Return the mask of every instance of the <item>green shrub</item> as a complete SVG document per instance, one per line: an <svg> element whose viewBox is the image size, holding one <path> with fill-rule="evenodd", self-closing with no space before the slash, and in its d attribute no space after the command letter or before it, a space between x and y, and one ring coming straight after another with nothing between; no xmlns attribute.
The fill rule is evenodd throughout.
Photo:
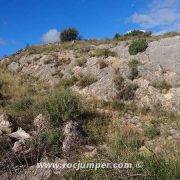
<svg viewBox="0 0 180 180"><path fill-rule="evenodd" d="M134 30L126 34L125 35L125 36L136 37L147 37L151 36L152 32L148 31L150 32L146 32L139 30Z"/></svg>
<svg viewBox="0 0 180 180"><path fill-rule="evenodd" d="M153 82L152 85L154 87L158 89L162 92L163 89L166 89L167 91L171 88L173 87L164 80L157 80Z"/></svg>
<svg viewBox="0 0 180 180"><path fill-rule="evenodd" d="M63 89L58 92L51 93L45 100L41 102L36 105L36 110L37 108L38 113L44 114L48 117L50 121L53 125L58 126L65 121L72 119L76 119L77 118L81 115L83 111L82 104L80 98L67 89Z"/></svg>
<svg viewBox="0 0 180 180"><path fill-rule="evenodd" d="M138 40L133 40L131 43L129 47L129 51L130 55L135 55L139 53L140 52L144 52L148 46L148 44L146 40L144 39L136 39Z"/></svg>
<svg viewBox="0 0 180 180"><path fill-rule="evenodd" d="M146 38L151 36L152 32L151 31L147 32L146 32L139 30L134 30L125 34L121 34L117 33L115 34L113 39L116 40L120 40L124 41L135 38Z"/></svg>
<svg viewBox="0 0 180 180"><path fill-rule="evenodd" d="M91 75L82 75L82 77L81 75L77 84L79 87L84 88L88 86L89 86L97 81L97 78Z"/></svg>
<svg viewBox="0 0 180 180"><path fill-rule="evenodd" d="M69 41L78 40L79 38L79 32L74 28L70 28L63 30L60 34L60 38L61 42L65 42Z"/></svg>

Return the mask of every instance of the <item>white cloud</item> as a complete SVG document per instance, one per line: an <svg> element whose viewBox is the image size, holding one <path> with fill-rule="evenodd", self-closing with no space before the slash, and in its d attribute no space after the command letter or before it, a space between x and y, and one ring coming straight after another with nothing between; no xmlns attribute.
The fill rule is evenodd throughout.
<svg viewBox="0 0 180 180"><path fill-rule="evenodd" d="M154 30L152 29L157 29L160 31L175 31L180 30L180 1L178 0L153 0L147 7L147 8L144 12L140 13L135 12L132 16L131 21L140 25L140 27L145 29L149 29Z"/></svg>
<svg viewBox="0 0 180 180"><path fill-rule="evenodd" d="M52 43L59 42L59 38L60 32L59 32L55 29L50 29L49 31L42 35L42 39L43 43Z"/></svg>

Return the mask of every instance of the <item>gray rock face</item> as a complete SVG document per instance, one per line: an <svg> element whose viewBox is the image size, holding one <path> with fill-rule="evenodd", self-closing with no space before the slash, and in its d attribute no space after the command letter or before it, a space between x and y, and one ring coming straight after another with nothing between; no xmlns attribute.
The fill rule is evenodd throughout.
<svg viewBox="0 0 180 180"><path fill-rule="evenodd" d="M12 138L16 138L14 139L23 140L31 138L29 137L31 136L27 133L21 128L20 127L17 131L10 134L8 135Z"/></svg>
<svg viewBox="0 0 180 180"><path fill-rule="evenodd" d="M37 128L38 133L40 131L41 131L45 130L49 128L49 123L48 123L46 118L41 114L39 114L34 120L34 124Z"/></svg>
<svg viewBox="0 0 180 180"><path fill-rule="evenodd" d="M171 129L170 132L170 133L174 139L180 139L180 131L175 129Z"/></svg>
<svg viewBox="0 0 180 180"><path fill-rule="evenodd" d="M71 121L69 122L65 125L64 130L65 140L64 140L62 149L65 155L67 156L71 156L77 149L80 145L82 145L83 142L85 137L85 133L84 133L76 122Z"/></svg>
<svg viewBox="0 0 180 180"><path fill-rule="evenodd" d="M149 57L150 61L157 65L160 64L164 67L168 69L177 73L180 73L180 36L175 36L177 37L166 38L159 41L157 41L149 43L148 47L146 50L146 52Z"/></svg>
<svg viewBox="0 0 180 180"><path fill-rule="evenodd" d="M80 75L90 75L96 78L98 80L84 88L80 88L75 85L70 88L78 93L85 95L87 97L94 97L108 101L117 97L118 92L114 85L113 78L114 75L117 71L128 83L131 75L132 71L128 64L130 60L135 59L139 60L138 71L138 77L134 81L134 83L140 84L136 96L137 104L140 105L144 104L151 107L155 104L159 103L172 110L179 110L179 97L180 77L180 36L176 36L174 37L162 39L158 41L150 42L148 47L145 52L132 56L128 53L128 42L124 41L115 47L110 44L102 44L97 46L93 45L92 51L98 48L106 48L117 53L119 57L110 57L106 58L100 57L91 57L89 53L81 55L76 49L56 52L29 55L20 58L18 62L12 62L9 66L13 71L17 71L19 65L22 74L28 74L39 78L39 79L52 85L59 83L61 77L66 78L72 76L80 77ZM162 93L157 89L151 86L154 81L162 81L164 80L173 87L169 92ZM77 59L81 57L87 60L84 66L77 66ZM100 69L99 62L103 61L108 65L105 67Z"/></svg>
<svg viewBox="0 0 180 180"><path fill-rule="evenodd" d="M8 66L9 71L13 72L17 72L18 71L20 66L19 67L19 63L15 62L13 62L9 65Z"/></svg>
<svg viewBox="0 0 180 180"><path fill-rule="evenodd" d="M171 71L176 73L172 79L171 79L174 86L178 86L180 83L180 36L176 36L174 37L162 39L158 41L154 41L149 43L147 48L145 52L134 55L133 56L129 54L128 50L128 46L123 42L115 48L111 49L116 52L120 58L121 58L128 61L131 59L138 59L143 65L144 66L140 66L139 70L145 77L150 78L156 79L157 75L156 77L155 75L159 68L159 66L166 70ZM144 75L146 74L147 76Z"/></svg>
<svg viewBox="0 0 180 180"><path fill-rule="evenodd" d="M24 141L22 140L18 140L20 141L16 141L13 146L12 148L13 152L18 153L22 152L24 147Z"/></svg>
<svg viewBox="0 0 180 180"><path fill-rule="evenodd" d="M166 105L166 107L174 111L180 111L180 88L174 88L170 89L168 93L164 95L165 99L163 102L164 105Z"/></svg>

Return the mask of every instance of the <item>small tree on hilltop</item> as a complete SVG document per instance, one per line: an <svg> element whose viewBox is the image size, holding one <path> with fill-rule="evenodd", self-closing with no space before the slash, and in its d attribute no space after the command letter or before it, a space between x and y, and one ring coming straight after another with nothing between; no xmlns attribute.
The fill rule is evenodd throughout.
<svg viewBox="0 0 180 180"><path fill-rule="evenodd" d="M69 41L78 40L79 38L79 34L78 30L77 30L74 28L70 28L63 30L60 34L60 38L61 42L65 42Z"/></svg>

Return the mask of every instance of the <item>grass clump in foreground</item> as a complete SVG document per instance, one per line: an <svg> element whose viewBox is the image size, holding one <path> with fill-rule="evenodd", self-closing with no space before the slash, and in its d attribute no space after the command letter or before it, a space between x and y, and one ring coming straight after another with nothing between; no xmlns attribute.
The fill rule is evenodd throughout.
<svg viewBox="0 0 180 180"><path fill-rule="evenodd" d="M179 161L178 154L172 152L172 157L168 158L161 155L157 155L152 152L148 155L142 155L139 153L139 149L143 144L143 137L129 125L121 125L120 120L114 122L114 126L111 127L107 137L107 147L98 149L98 153L93 157L87 157L89 158L83 156L81 162L95 162L100 163L98 162L107 163L129 163L133 165L128 168L122 168L116 169L110 168L100 168L96 170L92 169L91 170L87 169L81 169L70 174L65 174L64 177L68 179L111 179L113 180L118 179L151 179L156 180L163 179L161 180L172 179L179 179L180 167ZM137 168L136 165L139 161L142 166L139 168Z"/></svg>
<svg viewBox="0 0 180 180"><path fill-rule="evenodd" d="M61 125L64 121L71 120L75 120L83 113L83 109L82 104L80 98L76 95L72 93L73 92L67 89L63 89L58 92L53 92L49 94L45 100L41 102L36 105L36 109L37 109L39 113L44 114L49 118L51 123L56 126L57 124L57 126Z"/></svg>

